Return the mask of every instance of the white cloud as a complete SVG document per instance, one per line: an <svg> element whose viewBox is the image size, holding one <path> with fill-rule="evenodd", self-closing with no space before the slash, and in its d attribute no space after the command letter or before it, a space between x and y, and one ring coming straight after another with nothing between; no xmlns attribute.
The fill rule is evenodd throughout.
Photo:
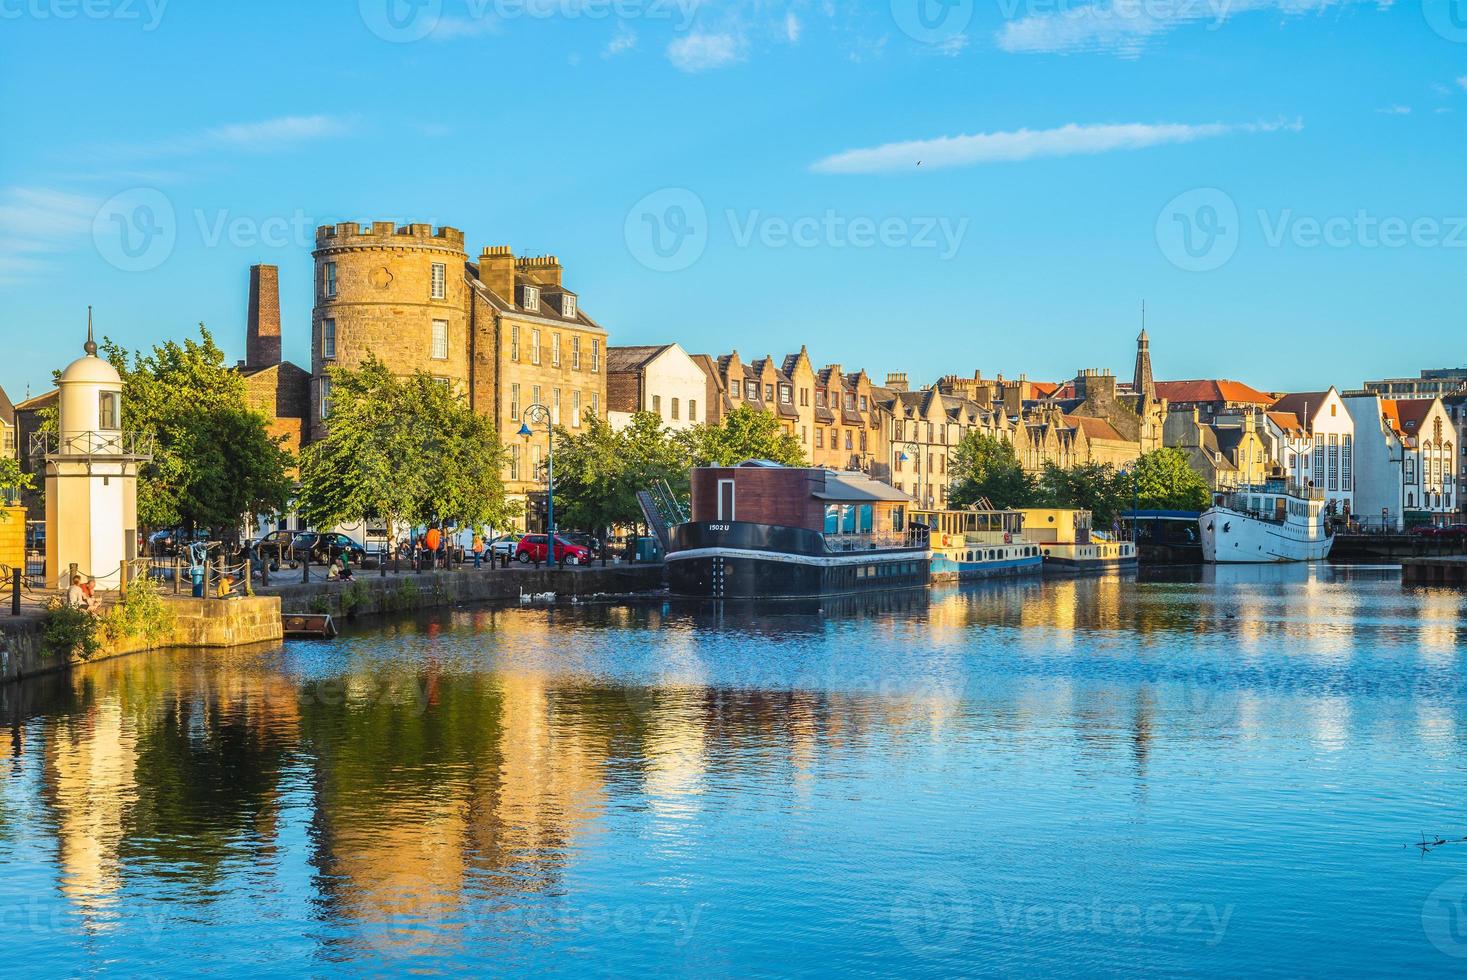
<svg viewBox="0 0 1467 980"><path fill-rule="evenodd" d="M933 47L938 53L952 57L959 55L969 45L969 37L965 34L957 34L938 43Z"/></svg>
<svg viewBox="0 0 1467 980"><path fill-rule="evenodd" d="M1412 107L1404 105L1396 105L1385 108L1377 109L1377 113L1391 115L1408 115L1412 113Z"/></svg>
<svg viewBox="0 0 1467 980"><path fill-rule="evenodd" d="M225 124L187 135L160 139L152 142L111 147L110 151L119 155L139 157L183 156L218 150L265 152L287 148L301 143L347 135L353 130L353 124L347 120L323 115L282 117L257 122Z"/></svg>
<svg viewBox="0 0 1467 980"><path fill-rule="evenodd" d="M1456 79L1456 83L1461 89L1467 90L1467 76L1461 76Z"/></svg>
<svg viewBox="0 0 1467 980"><path fill-rule="evenodd" d="M802 30L801 22L793 11L786 12L785 23L785 33L787 40L791 43L798 43Z"/></svg>
<svg viewBox="0 0 1467 980"><path fill-rule="evenodd" d="M901 142L844 151L815 162L810 169L823 173L872 174L914 169L920 160L923 169L961 166L1140 149L1158 145L1186 143L1238 133L1301 129L1302 122L1240 124L1137 124L1067 125L1052 129L986 133Z"/></svg>
<svg viewBox="0 0 1467 980"><path fill-rule="evenodd" d="M472 17L441 17L429 35L430 40L450 41L485 36L499 33L501 25L498 20L488 16L476 16Z"/></svg>
<svg viewBox="0 0 1467 980"><path fill-rule="evenodd" d="M49 264L42 256L63 250L89 233L100 202L92 198L46 189L11 187L0 194L0 227L5 231L0 236L0 283L14 282L26 276L46 272Z"/></svg>
<svg viewBox="0 0 1467 980"><path fill-rule="evenodd" d="M1286 15L1298 16L1349 3L1362 3L1368 0L1182 0L1151 2L1139 0L1095 0L1081 4L1060 4L1056 12L1032 14L1008 21L996 36L999 48L1011 53L1056 53L1091 50L1109 50L1125 57L1137 57L1151 38L1190 23L1206 22L1209 30L1218 30L1235 14L1268 9ZM1016 11L1018 0L1002 0L1002 7ZM1378 6L1389 6L1387 0L1376 0Z"/></svg>
<svg viewBox="0 0 1467 980"><path fill-rule="evenodd" d="M613 57L631 50L637 45L637 34L620 23L616 32L603 51L603 57Z"/></svg>
<svg viewBox="0 0 1467 980"><path fill-rule="evenodd" d="M739 41L734 35L726 33L709 33L695 32L674 40L667 46L667 56L674 66L685 72L694 73L724 67L742 60Z"/></svg>

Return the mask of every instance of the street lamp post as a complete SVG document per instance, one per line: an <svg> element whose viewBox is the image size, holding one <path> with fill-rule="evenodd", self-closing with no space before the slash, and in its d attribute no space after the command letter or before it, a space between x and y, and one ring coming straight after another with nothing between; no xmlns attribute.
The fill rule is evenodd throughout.
<svg viewBox="0 0 1467 980"><path fill-rule="evenodd" d="M556 558L556 547L553 492L554 488L553 454L554 449L553 416L551 410L545 405L537 403L527 406L522 413L522 425L518 435L528 440L534 433L530 423L543 423L546 428L549 445L547 457L547 555L549 564L558 565Z"/></svg>
<svg viewBox="0 0 1467 980"><path fill-rule="evenodd" d="M897 444L903 449L910 448L915 455L916 463L917 491L917 500L919 507L926 507L922 493L922 456L920 446L915 442L908 441ZM905 461L910 458L905 452L899 452L898 461Z"/></svg>

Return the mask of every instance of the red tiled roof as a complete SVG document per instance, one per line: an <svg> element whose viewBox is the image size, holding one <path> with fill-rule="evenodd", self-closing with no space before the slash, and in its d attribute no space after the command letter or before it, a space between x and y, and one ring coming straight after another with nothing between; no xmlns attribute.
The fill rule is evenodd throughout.
<svg viewBox="0 0 1467 980"><path fill-rule="evenodd" d="M1386 420L1398 435L1404 437L1405 431L1402 424L1397 402L1394 400L1381 398L1382 412Z"/></svg>
<svg viewBox="0 0 1467 980"><path fill-rule="evenodd" d="M1278 427L1286 432L1302 432L1304 427L1297 415L1291 412L1269 411L1267 415Z"/></svg>
<svg viewBox="0 0 1467 980"><path fill-rule="evenodd" d="M1409 400L1396 400L1395 405L1400 421L1408 433L1416 434L1436 399L1411 399Z"/></svg>
<svg viewBox="0 0 1467 980"><path fill-rule="evenodd" d="M1030 382L1035 392L1039 397L1044 398L1053 396L1060 387L1058 383L1040 382Z"/></svg>
<svg viewBox="0 0 1467 980"><path fill-rule="evenodd" d="M1267 405L1275 401L1271 396L1243 383L1226 379L1203 379L1179 381L1155 381L1155 388L1158 395L1172 403L1199 402L1234 402Z"/></svg>

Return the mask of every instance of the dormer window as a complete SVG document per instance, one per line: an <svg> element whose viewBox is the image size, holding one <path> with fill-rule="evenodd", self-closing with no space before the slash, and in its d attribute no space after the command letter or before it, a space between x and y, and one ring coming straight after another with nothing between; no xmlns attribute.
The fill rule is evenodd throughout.
<svg viewBox="0 0 1467 980"><path fill-rule="evenodd" d="M575 296L571 294L564 294L562 304L562 313L564 317L573 319L577 317L577 300Z"/></svg>
<svg viewBox="0 0 1467 980"><path fill-rule="evenodd" d="M120 429L120 392L104 391L99 394L99 414L98 429L104 431L114 431Z"/></svg>
<svg viewBox="0 0 1467 980"><path fill-rule="evenodd" d="M539 300L540 294L538 288L533 286L525 286L524 291L523 306L527 311L534 312L539 312Z"/></svg>

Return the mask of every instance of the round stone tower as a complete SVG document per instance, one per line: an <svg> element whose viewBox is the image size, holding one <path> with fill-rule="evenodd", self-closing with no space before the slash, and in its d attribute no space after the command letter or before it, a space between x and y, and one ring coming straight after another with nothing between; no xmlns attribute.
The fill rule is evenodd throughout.
<svg viewBox="0 0 1467 980"><path fill-rule="evenodd" d="M390 222L375 222L368 226L354 223L323 226L317 230L314 254L316 294L312 332L312 415L318 432L324 413L323 397L330 397L324 371L328 366L359 367L373 353L395 374L406 375L420 370L451 383L457 391L467 393L470 382L467 292L463 233L455 228L416 224L399 227Z"/></svg>

